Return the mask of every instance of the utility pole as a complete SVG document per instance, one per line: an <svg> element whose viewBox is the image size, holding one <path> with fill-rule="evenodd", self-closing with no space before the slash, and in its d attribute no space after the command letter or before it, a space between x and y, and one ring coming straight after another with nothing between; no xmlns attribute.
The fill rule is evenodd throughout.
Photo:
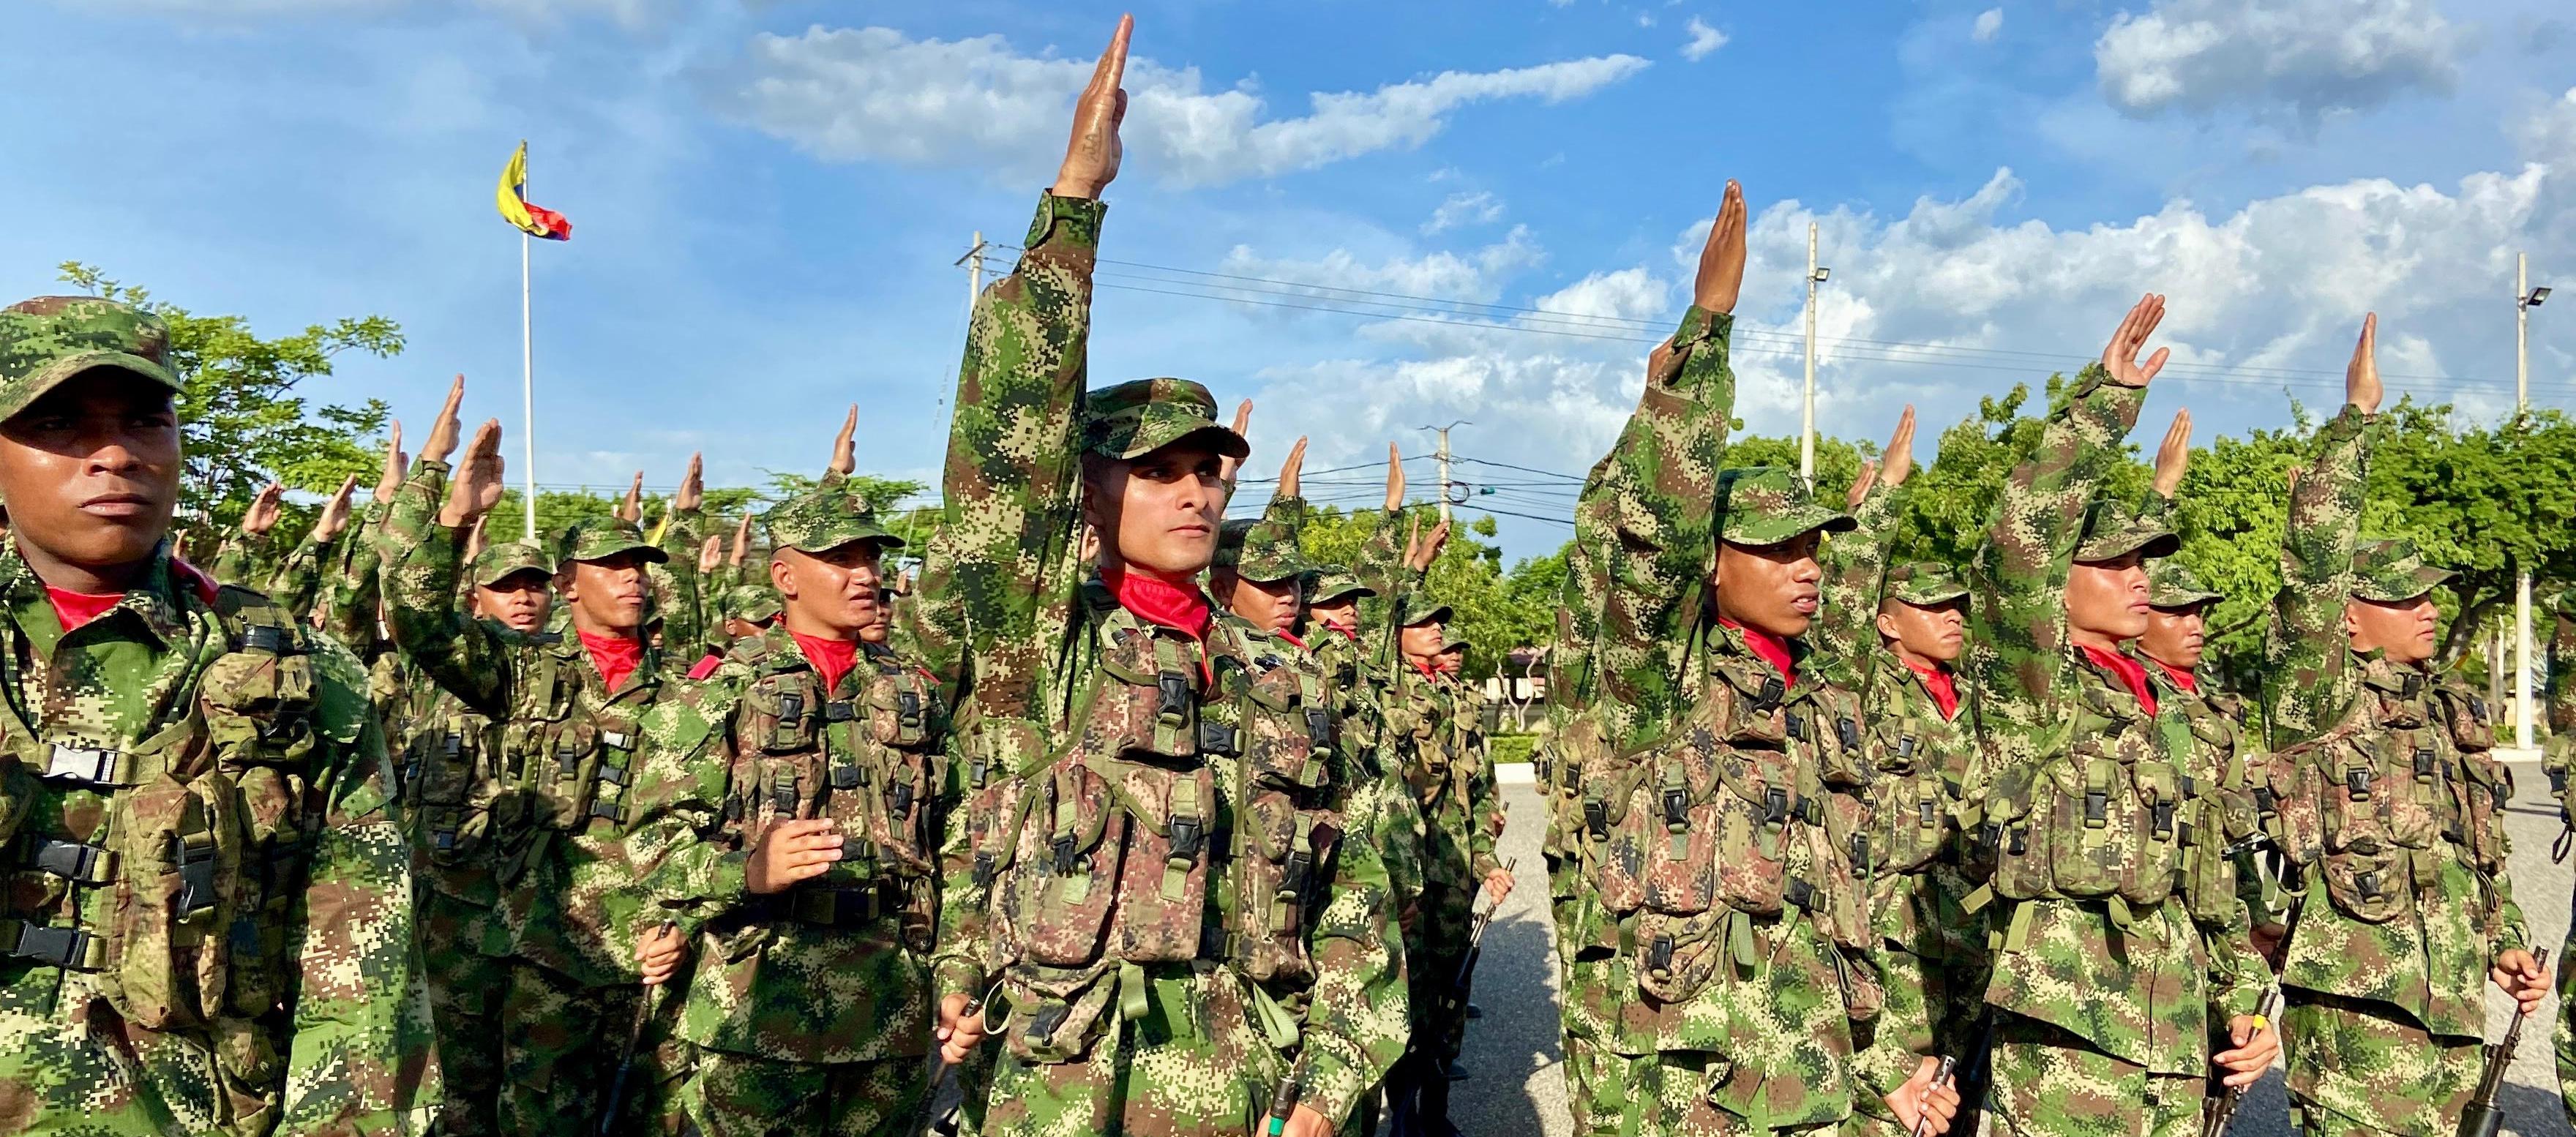
<svg viewBox="0 0 2576 1137"><path fill-rule="evenodd" d="M1815 411L1816 392L1815 379L1818 285L1828 279L1831 270L1818 266L1818 225L1812 221L1809 226L1808 263L1806 277L1804 410L1801 435L1800 470L1802 478L1812 486L1814 477Z"/></svg>
<svg viewBox="0 0 2576 1137"><path fill-rule="evenodd" d="M2528 564L2518 573L2516 611L2516 648L2514 693L2516 701L2516 747L2526 753L2533 747L2532 666L2532 582ZM2535 296L2527 282L2527 254L2518 252L2515 300L2517 312L2517 420L2528 415L2528 375L2527 334L2529 310L2546 297L2545 289Z"/></svg>
<svg viewBox="0 0 2576 1137"><path fill-rule="evenodd" d="M970 283L968 305L970 313L973 305L980 294L983 274L983 262L982 255L988 247L981 233L979 229L973 232L971 248L953 264L967 267Z"/></svg>
<svg viewBox="0 0 2576 1137"><path fill-rule="evenodd" d="M1458 420L1446 426L1435 427L1427 425L1418 429L1436 432L1438 439L1436 454L1439 472L1439 506L1441 519L1445 523L1452 519L1452 453L1450 445L1450 431L1457 427L1474 424L1466 420Z"/></svg>

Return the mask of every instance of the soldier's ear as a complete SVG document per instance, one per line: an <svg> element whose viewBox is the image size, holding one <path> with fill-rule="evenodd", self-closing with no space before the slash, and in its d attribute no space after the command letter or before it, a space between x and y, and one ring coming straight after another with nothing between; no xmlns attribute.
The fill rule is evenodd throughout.
<svg viewBox="0 0 2576 1137"><path fill-rule="evenodd" d="M774 557L769 564L769 572L773 588L778 591L783 599L793 600L799 594L793 582L793 575L783 557Z"/></svg>
<svg viewBox="0 0 2576 1137"><path fill-rule="evenodd" d="M1901 639L1891 614L1883 608L1874 617L1875 628L1884 640L1895 641Z"/></svg>

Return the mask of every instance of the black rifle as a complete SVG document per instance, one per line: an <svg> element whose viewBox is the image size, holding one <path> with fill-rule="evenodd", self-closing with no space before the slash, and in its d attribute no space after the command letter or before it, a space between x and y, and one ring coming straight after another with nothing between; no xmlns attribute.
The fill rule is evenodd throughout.
<svg viewBox="0 0 2576 1137"><path fill-rule="evenodd" d="M2240 1105L2247 1086L2232 1086L2211 1101L2204 1119L2203 1137L2224 1137ZM2282 985L2276 977L2258 1002L2256 1030L2278 1030L2284 1001ZM2285 919L2285 930L2277 949L2286 968L2290 943L2296 932L2308 895L2306 889L2296 893Z"/></svg>
<svg viewBox="0 0 2576 1137"><path fill-rule="evenodd" d="M614 1075L601 1117L599 1132L602 1137L611 1137L619 1131L618 1121L626 1087L638 1058L647 1029L659 1006L660 984L647 984L640 995L637 1009L621 1061ZM666 935L676 929L676 922L666 921L660 931Z"/></svg>
<svg viewBox="0 0 2576 1137"><path fill-rule="evenodd" d="M2458 1131L2459 1137L2497 1137L2503 1118L2498 1099L2504 1078L2517 1050L2526 1016L2518 1002L2503 1041L2487 1046L2483 1070L2475 1094L2463 1112ZM2546 948L2533 953L2537 968L2546 969L2549 953Z"/></svg>
<svg viewBox="0 0 2576 1137"><path fill-rule="evenodd" d="M1267 1137L1281 1137L1288 1119L1292 1116L1302 1096L1302 1081L1299 1068L1293 1065L1275 1088L1268 1115Z"/></svg>
<svg viewBox="0 0 2576 1137"><path fill-rule="evenodd" d="M934 1049L933 1068L927 1093L921 1104L915 1121L908 1131L920 1137L927 1137L932 1134L949 1135L958 1132L959 1122L956 1109L943 1114L938 1111L938 1101L954 1078L954 1066L946 1060L944 1054ZM973 996L960 1009L958 1019L971 1018L983 1012L987 1000L986 996Z"/></svg>
<svg viewBox="0 0 2576 1137"><path fill-rule="evenodd" d="M1389 1137L1439 1137L1427 1126L1418 1102L1418 1085L1427 1079L1448 1077L1447 1069L1424 1069L1430 1064L1428 1054L1419 1048L1424 1040L1418 1038L1398 1066L1410 1073L1400 1081L1390 1079L1388 1091L1389 1107ZM1468 945L1447 992L1436 997L1446 1013L1462 1014L1469 998L1474 971L1480 958L1482 941L1499 908L1499 903L1487 906L1472 918ZM1515 870L1517 859L1504 865L1506 873Z"/></svg>

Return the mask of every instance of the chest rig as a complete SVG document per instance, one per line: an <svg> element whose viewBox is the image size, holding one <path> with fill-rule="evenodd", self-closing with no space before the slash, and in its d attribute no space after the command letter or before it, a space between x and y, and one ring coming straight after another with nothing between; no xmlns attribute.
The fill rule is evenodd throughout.
<svg viewBox="0 0 2576 1137"><path fill-rule="evenodd" d="M356 690L326 704L318 696L316 646L284 613L253 592L224 587L211 611L188 604L160 674L140 677L166 696L156 717L126 738L79 736L63 723L30 721L20 705L43 705L46 692L83 676L27 673L46 666L24 651L10 651L0 707L0 834L11 861L0 907L0 964L91 972L121 1014L144 1027L209 1035L226 1074L262 1086L283 1070L275 1038L253 1021L270 1015L283 999L286 956L310 850L325 821L326 796L352 792L315 779L364 777L369 771L330 768L332 747L355 744L368 710Z"/></svg>
<svg viewBox="0 0 2576 1137"><path fill-rule="evenodd" d="M975 848L978 878L991 881L995 961L1014 986L1005 1042L1024 1060L1053 1062L1079 1058L1119 1020L1150 1015L1148 965L1231 970L1245 979L1273 1042L1294 1044L1297 1023L1273 998L1272 985L1292 996L1314 977L1307 936L1324 900L1344 822L1327 804L1339 725L1316 669L1291 646L1221 617L1208 633L1204 653L1185 636L1140 623L1095 584L1086 588L1082 685L1067 724L1051 748L1022 743L1016 770L983 764L1009 755L1012 746L975 746L976 816L986 823ZM987 739L1034 735L986 732Z"/></svg>
<svg viewBox="0 0 2576 1137"><path fill-rule="evenodd" d="M425 876L448 891L475 890L490 877L486 856L497 843L496 832L513 829L526 802L516 791L517 775L505 771L497 741L498 725L441 690L416 700L398 758L406 819L426 864Z"/></svg>
<svg viewBox="0 0 2576 1137"><path fill-rule="evenodd" d="M899 919L908 942L927 952L935 913L932 887L939 841L932 828L935 801L947 768L938 753L943 715L930 679L882 649L864 644L853 668L832 690L784 633L772 632L752 659L756 677L744 692L733 723L736 741L724 819L732 840L746 846L778 820L832 820L843 839L843 859L822 875L800 883L773 903L778 915L820 926L852 926L888 917Z"/></svg>
<svg viewBox="0 0 2576 1137"><path fill-rule="evenodd" d="M1403 662L1387 718L1387 737L1402 775L1426 816L1436 813L1450 799L1466 799L1476 740L1460 710L1458 692Z"/></svg>
<svg viewBox="0 0 2576 1137"><path fill-rule="evenodd" d="M581 833L596 823L623 824L624 795L634 781L640 721L653 699L649 658L619 692L590 693L586 688L598 673L580 645L552 632L529 637L540 649L525 654L510 713L497 732L498 777L525 800L524 823L533 829Z"/></svg>
<svg viewBox="0 0 2576 1137"><path fill-rule="evenodd" d="M1803 915L1838 947L1859 952L1871 946L1866 885L1871 863L1870 817L1865 795L1870 773L1856 698L1840 688L1807 684L1792 691L1768 665L1740 654L1714 660L1699 700L1680 726L1665 737L1624 753L1585 755L1579 857L1602 907L1617 920L1615 947L1631 954L1643 993L1666 1004L1694 998L1725 970L1750 970L1759 963L1753 923ZM1872 982L1845 991L1854 1018L1873 1017L1883 999Z"/></svg>
<svg viewBox="0 0 2576 1137"><path fill-rule="evenodd" d="M1873 740L1874 775L1867 795L1872 808L1873 871L1900 874L1920 872L1960 846L1959 804L1961 771L1957 760L1969 742L1964 721L1943 719L1932 697L1901 663L1882 657L1878 682L1892 688L1877 699L1867 729Z"/></svg>
<svg viewBox="0 0 2576 1137"><path fill-rule="evenodd" d="M2418 895L2436 887L2443 858L2453 858L2483 879L2491 879L2506 866L2504 809L2513 792L2510 775L2492 755L2494 738L2485 703L2461 684L2375 659L2366 663L2360 703L2344 722L2320 737L2278 753L2270 763L2272 799L2284 855L2293 866L2318 866L2335 907L2362 922L2381 923L2412 909ZM2488 889L2487 919L2498 919L2500 894Z"/></svg>
<svg viewBox="0 0 2576 1137"><path fill-rule="evenodd" d="M2103 902L2115 926L2128 928L2137 912L2181 895L2193 916L2207 923L2224 922L2236 901L2234 864L2225 846L2221 770L2200 764L2183 715L2169 706L2154 718L2114 679L2079 661L2074 710L2043 745L2043 758L1996 772L1978 838L1995 862L1994 894L2013 901L2060 900Z"/></svg>

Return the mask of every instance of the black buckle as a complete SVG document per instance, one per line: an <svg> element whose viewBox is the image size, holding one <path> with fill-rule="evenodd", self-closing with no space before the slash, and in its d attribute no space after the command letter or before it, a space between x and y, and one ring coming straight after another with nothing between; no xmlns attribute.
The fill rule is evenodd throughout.
<svg viewBox="0 0 2576 1137"><path fill-rule="evenodd" d="M1179 860L1196 861L1205 847L1205 834L1201 819L1185 817L1174 817L1170 824L1171 856Z"/></svg>
<svg viewBox="0 0 2576 1137"><path fill-rule="evenodd" d="M1688 828L1688 819L1689 796L1686 790L1679 788L1666 788L1662 795L1662 803L1666 824L1677 831Z"/></svg>
<svg viewBox="0 0 2576 1137"><path fill-rule="evenodd" d="M1806 741L1806 729L1805 716L1798 712L1792 711L1785 716L1786 733L1789 738L1801 741Z"/></svg>
<svg viewBox="0 0 2576 1137"><path fill-rule="evenodd" d="M2471 694L2466 699L2474 721L2484 723L2488 717L2488 710L2483 698Z"/></svg>
<svg viewBox="0 0 2576 1137"><path fill-rule="evenodd" d="M1822 906L1818 890L1803 878L1790 877L1784 888L1784 899L1787 903L1812 913Z"/></svg>
<svg viewBox="0 0 2576 1137"><path fill-rule="evenodd" d="M2174 828L2175 808L2173 803L2159 800L2150 807L2152 836L2159 838L2172 837Z"/></svg>
<svg viewBox="0 0 2576 1137"><path fill-rule="evenodd" d="M2432 747L2426 746L2416 748L2412 756L2414 775L2420 782L2432 782L2436 769L2436 755Z"/></svg>
<svg viewBox="0 0 2576 1137"><path fill-rule="evenodd" d="M217 901L215 894L216 848L211 841L202 848L192 850L182 838L174 836L171 840L174 860L180 880L180 888L176 901L179 917L183 919L213 907Z"/></svg>
<svg viewBox="0 0 2576 1137"><path fill-rule="evenodd" d="M271 625L251 625L243 629L241 639L242 650L275 655L284 654L289 641L288 634L285 628Z"/></svg>
<svg viewBox="0 0 2576 1137"><path fill-rule="evenodd" d="M588 813L589 818L617 821L622 817L620 803L614 799L595 799Z"/></svg>
<svg viewBox="0 0 2576 1137"><path fill-rule="evenodd" d="M2402 677L2401 686L2401 697L2412 700L2422 692L2424 677L2419 673L2410 672Z"/></svg>
<svg viewBox="0 0 2576 1137"><path fill-rule="evenodd" d="M971 784L976 789L986 788L990 767L989 761L981 756L973 759L970 766Z"/></svg>
<svg viewBox="0 0 2576 1137"><path fill-rule="evenodd" d="M2008 851L2010 855L2017 856L2027 855L2029 851L2029 826L2017 826L2012 829Z"/></svg>
<svg viewBox="0 0 2576 1137"><path fill-rule="evenodd" d="M1160 671L1157 676L1157 716L1187 716L1191 702L1188 675L1177 671Z"/></svg>
<svg viewBox="0 0 2576 1137"><path fill-rule="evenodd" d="M846 700L829 700L824 703L824 717L827 722L837 723L851 721L856 717L856 709L853 702Z"/></svg>
<svg viewBox="0 0 2576 1137"><path fill-rule="evenodd" d="M857 788L864 783L863 771L855 765L837 764L830 768L830 783L833 789L845 791Z"/></svg>
<svg viewBox="0 0 2576 1137"><path fill-rule="evenodd" d="M1029 1037L1037 1039L1051 1039L1063 1025L1069 1014L1070 1006L1066 1003L1050 1001L1037 1008L1030 1016Z"/></svg>
<svg viewBox="0 0 2576 1137"><path fill-rule="evenodd" d="M2267 786L2256 786L2251 793L2259 815L2268 815L2277 813L2278 802L2277 795Z"/></svg>
<svg viewBox="0 0 2576 1137"><path fill-rule="evenodd" d="M1203 719L1198 723L1198 748L1202 754L1230 756L1238 753L1239 731L1233 726L1219 722Z"/></svg>
<svg viewBox="0 0 2576 1137"><path fill-rule="evenodd" d="M51 839L37 839L31 860L36 870L79 883L96 883L89 879L92 872L109 852L103 847Z"/></svg>
<svg viewBox="0 0 2576 1137"><path fill-rule="evenodd" d="M558 741L555 756L558 768L558 778L571 778L576 774L583 752L575 748L567 741Z"/></svg>
<svg viewBox="0 0 2576 1137"><path fill-rule="evenodd" d="M456 846L458 834L458 830L441 828L433 831L433 845L436 850L442 852L452 851Z"/></svg>
<svg viewBox="0 0 2576 1137"><path fill-rule="evenodd" d="M1919 827L1926 829L1936 828L1938 823L1937 802L1929 798L1918 800Z"/></svg>
<svg viewBox="0 0 2576 1137"><path fill-rule="evenodd" d="M1990 854L1999 850L2002 844L2003 829L1999 822L1984 822L1977 828L1976 843Z"/></svg>
<svg viewBox="0 0 2576 1137"><path fill-rule="evenodd" d="M782 692L779 699L780 709L777 717L781 724L799 723L803 717L804 707L801 692Z"/></svg>
<svg viewBox="0 0 2576 1137"><path fill-rule="evenodd" d="M1855 832L1849 839L1851 860L1856 872L1865 877L1870 872L1871 860L1868 834Z"/></svg>
<svg viewBox="0 0 2576 1137"><path fill-rule="evenodd" d="M724 802L723 817L730 822L739 822L745 815L747 807L742 797L735 795L728 795Z"/></svg>
<svg viewBox="0 0 2576 1137"><path fill-rule="evenodd" d="M1860 746L1860 733L1856 721L1849 717L1841 717L1836 719L1836 733L1841 746L1846 750L1857 750Z"/></svg>
<svg viewBox="0 0 2576 1137"><path fill-rule="evenodd" d="M1672 938L1668 936L1658 936L1651 943L1648 954L1649 970L1658 973L1668 972L1673 962L1676 946Z"/></svg>
<svg viewBox="0 0 2576 1137"><path fill-rule="evenodd" d="M442 756L451 761L461 758L462 740L462 735L455 732L448 732L443 736L440 744Z"/></svg>
<svg viewBox="0 0 2576 1137"><path fill-rule="evenodd" d="M20 925L17 942L3 954L13 957L31 960L44 965L84 972L97 969L77 965L88 955L90 941L96 938L82 929L25 923Z"/></svg>
<svg viewBox="0 0 2576 1137"><path fill-rule="evenodd" d="M923 709L919 694L911 690L900 690L897 694L897 708L898 716L906 726L917 726L921 717Z"/></svg>
<svg viewBox="0 0 2576 1137"><path fill-rule="evenodd" d="M897 816L908 815L911 811L915 793L913 785L909 782L895 782L890 795L889 805L891 813Z"/></svg>
<svg viewBox="0 0 2576 1137"><path fill-rule="evenodd" d="M1797 813L1801 820L1811 826L1822 826L1824 821L1824 806L1821 798L1804 798L1799 801Z"/></svg>
<svg viewBox="0 0 2576 1137"><path fill-rule="evenodd" d="M2371 769L2354 767L2345 769L2345 781L2349 796L2357 800L2369 800L2373 779Z"/></svg>
<svg viewBox="0 0 2576 1137"><path fill-rule="evenodd" d="M1597 799L1586 799L1583 804L1583 812L1586 826L1595 840L1606 840L1608 833L1608 823L1606 815L1606 803Z"/></svg>
<svg viewBox="0 0 2576 1137"><path fill-rule="evenodd" d="M2382 898L2379 882L2379 874L2375 872L2364 872L2356 874L2355 883L2365 901L2376 901Z"/></svg>
<svg viewBox="0 0 2576 1137"><path fill-rule="evenodd" d="M1283 871L1281 891L1285 898L1294 900L1303 896L1311 876L1312 862L1311 853L1304 851L1293 852Z"/></svg>
<svg viewBox="0 0 2576 1137"><path fill-rule="evenodd" d="M1325 750L1333 745L1330 714L1324 707L1309 706L1304 709L1305 724L1310 746Z"/></svg>
<svg viewBox="0 0 2576 1137"><path fill-rule="evenodd" d="M1058 875L1071 875L1079 865L1081 859L1073 837L1067 835L1054 838L1051 844L1053 870Z"/></svg>
<svg viewBox="0 0 2576 1137"><path fill-rule="evenodd" d="M792 783L775 783L771 789L771 802L774 812L783 815L793 815L798 805L795 788Z"/></svg>
<svg viewBox="0 0 2576 1137"><path fill-rule="evenodd" d="M625 767L604 763L598 769L597 780L604 784L622 787L628 784L629 772Z"/></svg>
<svg viewBox="0 0 2576 1137"><path fill-rule="evenodd" d="M1766 790L1764 825L1773 825L1783 823L1790 815L1790 804L1787 790L1777 787L1771 787Z"/></svg>
<svg viewBox="0 0 2576 1137"><path fill-rule="evenodd" d="M1912 759L1918 745L1918 740L1913 736L1907 735L1900 738L1896 751L1896 756L1900 759Z"/></svg>
<svg viewBox="0 0 2576 1137"><path fill-rule="evenodd" d="M2107 791L2087 790L2084 796L2084 821L2089 826L2100 826L2107 825L2107 814L2108 796Z"/></svg>
<svg viewBox="0 0 2576 1137"><path fill-rule="evenodd" d="M1753 697L1754 708L1758 711L1766 712L1778 706L1785 695L1785 686L1778 675L1767 675Z"/></svg>
<svg viewBox="0 0 2576 1137"><path fill-rule="evenodd" d="M975 854L972 878L978 887L990 887L995 877L997 869L994 855L990 852L980 851Z"/></svg>

